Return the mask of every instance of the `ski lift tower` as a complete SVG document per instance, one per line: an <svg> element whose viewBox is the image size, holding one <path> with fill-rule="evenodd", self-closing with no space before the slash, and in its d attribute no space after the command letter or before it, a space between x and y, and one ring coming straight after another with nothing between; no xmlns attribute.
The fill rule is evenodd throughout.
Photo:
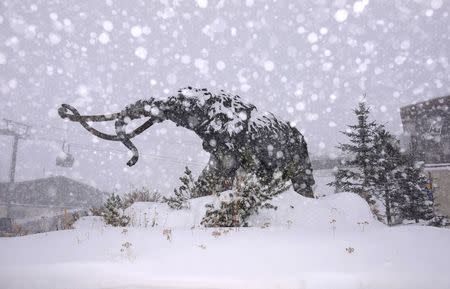
<svg viewBox="0 0 450 289"><path fill-rule="evenodd" d="M0 135L5 135L13 137L13 147L9 175L10 183L14 183L15 178L16 160L17 160L18 144L20 139L23 139L29 136L29 130L31 126L21 123L6 119L4 119L0 126Z"/></svg>

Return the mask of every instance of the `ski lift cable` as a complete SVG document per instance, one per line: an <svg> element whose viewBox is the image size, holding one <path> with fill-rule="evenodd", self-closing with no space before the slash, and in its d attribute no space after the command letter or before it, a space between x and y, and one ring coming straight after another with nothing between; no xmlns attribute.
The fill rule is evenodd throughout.
<svg viewBox="0 0 450 289"><path fill-rule="evenodd" d="M65 135L66 136L69 129L65 128L57 127L50 125L46 125L45 128L52 129L57 129L55 130L63 131ZM183 144L193 147L199 148L198 147L199 144L195 142L183 141ZM40 130L41 133L44 130ZM36 129L35 131L37 131Z"/></svg>
<svg viewBox="0 0 450 289"><path fill-rule="evenodd" d="M181 164L187 163L194 164L198 166L204 166L204 164L202 163L193 161L185 160L164 155L160 155L147 153L143 153L140 155L164 160L172 161ZM112 152L117 153L123 155L129 154L128 153L121 150L110 149L112 150L106 149L100 149L91 147L91 146L73 143L71 143L72 145L77 146L82 149L93 150L93 151Z"/></svg>
<svg viewBox="0 0 450 289"><path fill-rule="evenodd" d="M204 163L199 162L191 161L175 158L169 156L152 154L147 153L143 153L140 155L159 159L164 160L168 160L176 163L183 164L189 163L190 164L197 166L204 166ZM113 149L104 149L98 148L84 144L77 143L71 142L66 142L67 144L71 144L75 146L83 148L88 150L100 152L101 151L108 152L110 153L115 152L121 154L127 154L127 153L121 150ZM44 137L30 137L30 136L26 138L29 140L37 140L53 142L57 142L62 143L66 140L48 138ZM51 127L55 129L62 130L66 130L61 128L50 126L47 127Z"/></svg>
<svg viewBox="0 0 450 289"><path fill-rule="evenodd" d="M160 155L147 153L143 153L140 155L162 160L169 161L180 164L187 164L199 167L204 167L204 163L176 158L164 155ZM98 152L114 153L116 154L125 155L128 153L124 151L116 149L108 149L100 148L84 144L77 143L71 142L66 142L66 144L86 150ZM56 139L40 137L29 137L25 140L34 140L50 142L55 142L60 143L65 142L60 139Z"/></svg>
<svg viewBox="0 0 450 289"><path fill-rule="evenodd" d="M184 164L188 163L188 164L200 167L203 167L204 165L203 163L186 160L171 157L163 155L159 155L146 153L140 155L150 157L152 158L161 160L170 161L179 164ZM73 143L69 143L74 147L78 147L79 149L97 152L101 152L120 155L125 155L128 153L123 151L114 149L106 149L98 148L90 146L83 144ZM56 140L52 140L50 141L54 141Z"/></svg>

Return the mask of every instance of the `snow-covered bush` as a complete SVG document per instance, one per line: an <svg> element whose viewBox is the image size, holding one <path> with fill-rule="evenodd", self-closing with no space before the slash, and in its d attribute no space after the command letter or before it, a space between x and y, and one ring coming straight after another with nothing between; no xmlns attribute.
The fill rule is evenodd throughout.
<svg viewBox="0 0 450 289"><path fill-rule="evenodd" d="M113 226L127 226L130 220L130 218L124 214L124 210L129 207L136 202L159 202L163 201L162 196L157 192L151 192L147 187L143 187L139 188L134 188L131 192L127 193L121 198L120 196L113 193L106 201L105 204L99 207L94 207L90 209L90 214L94 216L99 216L103 218L106 224L109 224Z"/></svg>
<svg viewBox="0 0 450 289"><path fill-rule="evenodd" d="M162 198L161 194L156 191L151 192L147 187L142 186L141 188L133 188L130 192L125 194L122 199L124 207L127 208L136 202L161 202Z"/></svg>
<svg viewBox="0 0 450 289"><path fill-rule="evenodd" d="M216 195L224 190L224 186L228 185L227 180L215 173L210 171L204 171L195 183L195 188L191 196L193 198L202 197L212 195Z"/></svg>
<svg viewBox="0 0 450 289"><path fill-rule="evenodd" d="M236 227L249 226L248 219L252 214L257 214L259 210L264 208L269 209L276 209L276 207L270 204L270 200L276 195L282 192L288 188L287 184L282 180L276 178L265 185L253 174L242 172L238 172L237 176L233 184L233 192L229 196L229 201L221 201L218 209L212 204L206 204L207 212L200 223L206 227Z"/></svg>
<svg viewBox="0 0 450 289"><path fill-rule="evenodd" d="M101 211L101 215L104 219L105 223L117 227L123 227L127 226L131 219L123 213L125 208L122 199L117 195L113 193L106 201L104 206Z"/></svg>
<svg viewBox="0 0 450 289"><path fill-rule="evenodd" d="M193 177L191 172L187 166L185 169L184 175L179 178L182 184L179 188L174 189L174 193L175 195L164 199L164 200L170 208L178 210L183 209L189 209L189 204L188 200L195 194L196 184Z"/></svg>
<svg viewBox="0 0 450 289"><path fill-rule="evenodd" d="M105 208L104 205L99 207L94 207L90 208L90 215L95 216L102 216Z"/></svg>
<svg viewBox="0 0 450 289"><path fill-rule="evenodd" d="M448 216L440 215L441 214L436 214L428 223L429 226L440 227L449 227L450 225L450 220Z"/></svg>
<svg viewBox="0 0 450 289"><path fill-rule="evenodd" d="M62 224L61 228L64 229L71 229L75 228L73 226L75 222L79 219L80 219L81 215L84 215L88 213L84 211L82 212L67 212L67 210L64 210L64 214L62 218Z"/></svg>

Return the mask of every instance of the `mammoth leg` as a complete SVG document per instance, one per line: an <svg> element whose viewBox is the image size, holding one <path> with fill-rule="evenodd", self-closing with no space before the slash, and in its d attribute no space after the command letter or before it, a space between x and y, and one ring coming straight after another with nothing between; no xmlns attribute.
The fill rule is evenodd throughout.
<svg viewBox="0 0 450 289"><path fill-rule="evenodd" d="M307 145L303 137L299 132L295 130L297 140L290 149L293 153L292 161L292 169L290 172L289 176L293 185L294 190L298 193L306 197L314 198L313 187L315 183L313 176L313 172L309 156L308 151Z"/></svg>
<svg viewBox="0 0 450 289"><path fill-rule="evenodd" d="M308 197L314 198L314 194L312 189L315 183L313 176L313 172L311 164L308 156L306 155L303 159L303 163L299 164L296 170L295 169L290 178L293 185L295 191L303 196Z"/></svg>
<svg viewBox="0 0 450 289"><path fill-rule="evenodd" d="M291 178L291 181L293 185L294 190L298 193L306 197L308 197L313 198L314 196L312 188L313 184L314 186L314 182L313 177L305 173L301 173Z"/></svg>

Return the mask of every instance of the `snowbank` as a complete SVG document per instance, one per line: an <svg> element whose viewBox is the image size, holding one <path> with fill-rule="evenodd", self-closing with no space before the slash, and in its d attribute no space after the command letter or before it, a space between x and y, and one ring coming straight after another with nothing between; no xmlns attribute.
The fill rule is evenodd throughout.
<svg viewBox="0 0 450 289"><path fill-rule="evenodd" d="M318 199L305 198L291 189L277 196L271 203L277 207L276 211L272 209L262 209L258 215L250 217L250 223L253 227L267 226L283 228L290 227L296 227L306 229L312 229L316 231L330 231L333 226L342 230L357 230L380 226L379 222L375 220L366 202L356 194L350 193L343 193L331 195ZM190 210L174 210L162 203L136 203L126 210L125 214L131 217L131 227L138 227L187 228L199 227L206 210L205 205L209 203L219 204L221 200L226 199L229 192L223 192L220 197L214 196L203 197L190 200Z"/></svg>
<svg viewBox="0 0 450 289"><path fill-rule="evenodd" d="M266 210L251 218L256 227L232 229L196 228L201 220L204 204L215 200L211 197L192 200L190 211L172 211L163 204L136 203L128 211L132 216L134 225L125 229L105 227L99 217L81 218L75 230L53 232L14 238L0 238L0 288L64 288L68 289L117 288L278 288L409 288L450 288L450 277L447 273L450 263L450 230L411 225L389 228L377 222L373 219L365 202L357 196L348 193L329 196L321 199L307 199L289 190L274 200L277 210ZM146 218L152 220L156 219L155 227L145 223Z"/></svg>

